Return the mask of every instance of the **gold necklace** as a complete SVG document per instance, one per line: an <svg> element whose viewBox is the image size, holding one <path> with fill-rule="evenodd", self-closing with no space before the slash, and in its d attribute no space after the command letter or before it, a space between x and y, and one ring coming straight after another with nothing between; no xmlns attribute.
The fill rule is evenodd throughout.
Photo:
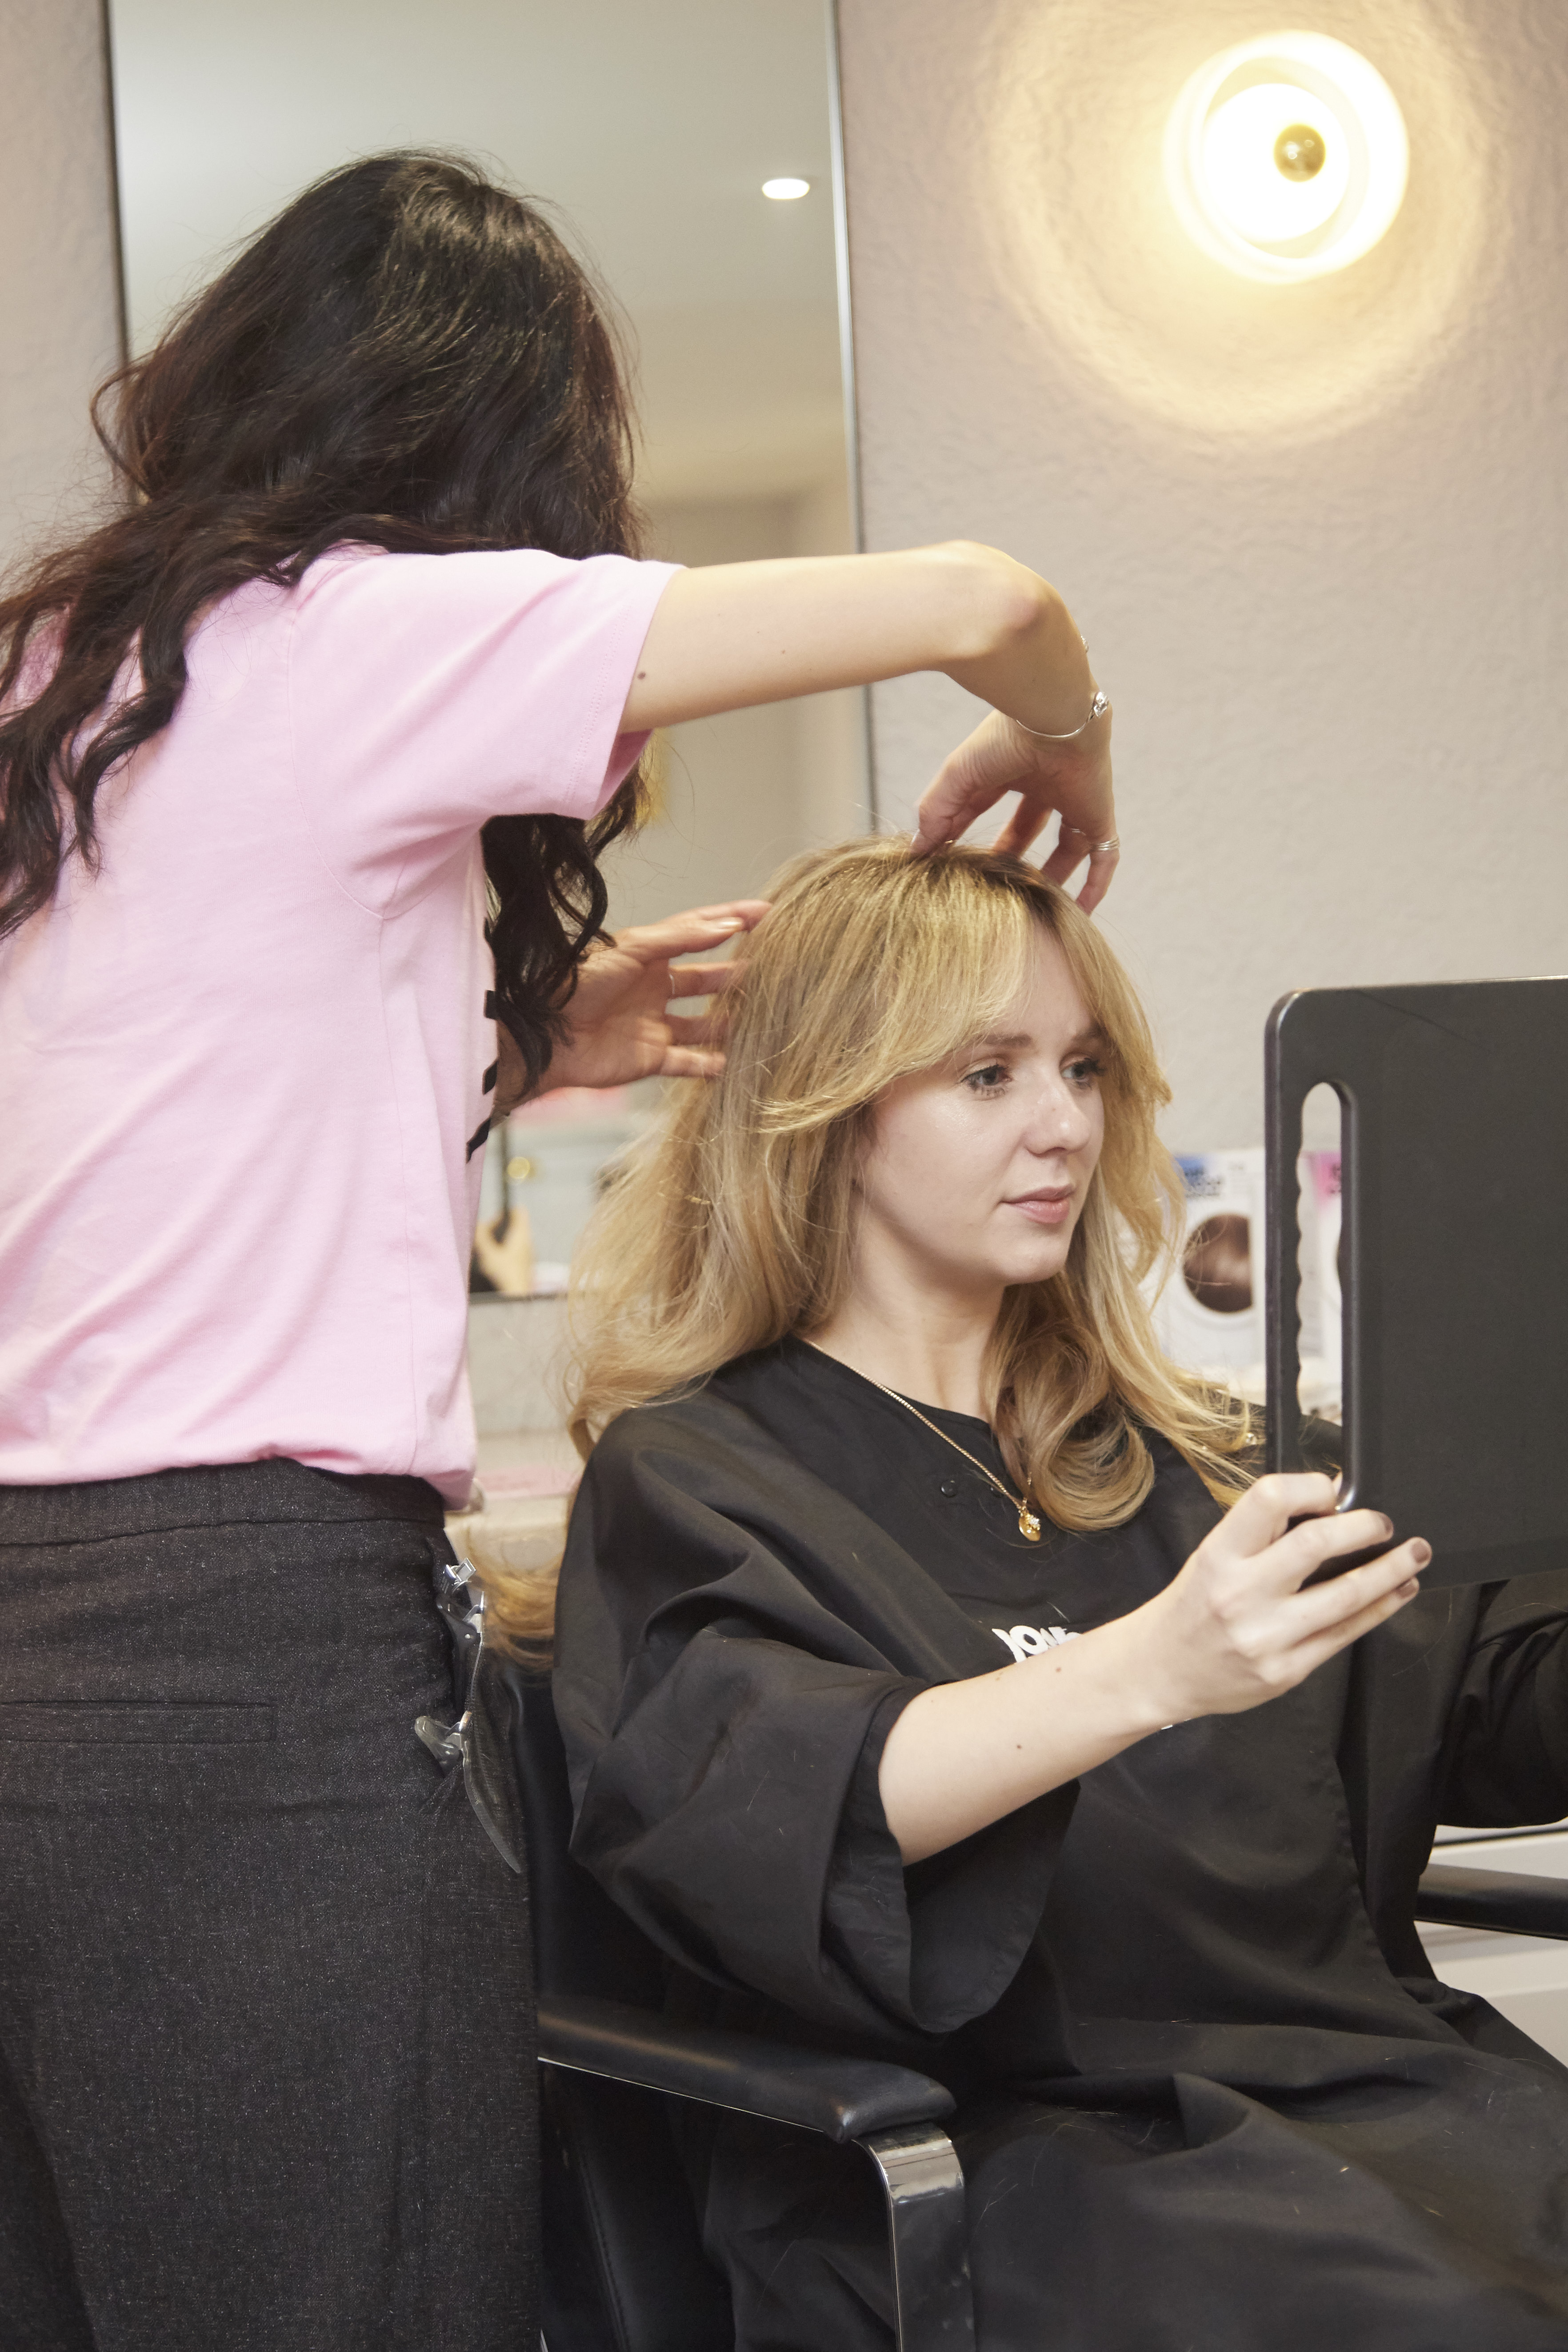
<svg viewBox="0 0 1568 2352"><path fill-rule="evenodd" d="M878 1382L873 1382L885 1394L906 1408L925 1426L968 1461L1017 1511L1019 1531L1030 1543L1040 1541L1041 1524L1038 1514L1031 1508L1027 1496L1018 1496L982 1463L971 1454L922 1412L906 1398Z"/></svg>

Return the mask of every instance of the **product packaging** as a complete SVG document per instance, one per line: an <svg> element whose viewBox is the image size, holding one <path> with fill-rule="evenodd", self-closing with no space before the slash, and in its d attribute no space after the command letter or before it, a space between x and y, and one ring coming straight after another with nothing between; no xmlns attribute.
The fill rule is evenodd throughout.
<svg viewBox="0 0 1568 2352"><path fill-rule="evenodd" d="M1180 1261L1154 1306L1156 1328L1165 1353L1183 1367L1249 1391L1253 1374L1260 1378L1263 1360L1263 1240L1264 1152L1258 1149L1178 1157L1186 1198Z"/></svg>
<svg viewBox="0 0 1568 2352"><path fill-rule="evenodd" d="M1186 1195L1180 1262L1152 1305L1155 1328L1164 1352L1174 1361L1259 1404L1265 1396L1265 1158L1261 1149L1177 1157ZM1340 1154L1336 1151L1311 1151L1301 1155L1300 1398L1304 1409L1337 1417L1340 1399L1340 1296L1337 1262L1340 1224Z"/></svg>

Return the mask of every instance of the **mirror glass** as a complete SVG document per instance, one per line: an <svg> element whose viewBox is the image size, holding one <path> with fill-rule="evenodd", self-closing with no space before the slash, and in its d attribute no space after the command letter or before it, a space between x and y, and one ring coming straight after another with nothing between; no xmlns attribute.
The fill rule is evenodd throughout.
<svg viewBox="0 0 1568 2352"><path fill-rule="evenodd" d="M645 436L638 478L653 553L696 564L852 546L836 247L830 26L818 0L110 0L117 142L131 341L140 350L232 249L314 176L357 155L404 144L455 148L543 202L619 307L633 361ZM783 856L864 826L866 803L862 698L852 693L680 729L664 751L663 819L617 868L615 915L622 922L755 889ZM804 196L770 200L764 182L804 179Z"/></svg>
<svg viewBox="0 0 1568 2352"><path fill-rule="evenodd" d="M637 481L653 554L694 563L846 551L854 544L838 242L831 20L818 0L109 0L121 218L131 350L145 349L175 307L304 184L345 160L393 146L455 148L540 201L612 298L633 364L643 438ZM637 841L612 853L611 923L633 923L707 901L757 893L783 858L867 827L864 698L854 691L677 728L657 749L660 814ZM500 1345L504 1318L481 1318L478 1303L556 1291L604 1161L647 1113L643 1101L557 1097L532 1108L491 1140L476 1270L476 1382L482 1423L498 1409L539 1426L555 1417L544 1400L517 1394L543 1357L533 1344L507 1344L508 1403L488 1406L483 1349ZM804 194L770 199L764 182L805 182Z"/></svg>

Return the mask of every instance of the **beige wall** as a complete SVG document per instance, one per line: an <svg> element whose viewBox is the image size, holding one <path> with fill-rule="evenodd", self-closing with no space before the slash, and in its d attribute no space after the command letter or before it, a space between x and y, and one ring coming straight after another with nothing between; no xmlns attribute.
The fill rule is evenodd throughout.
<svg viewBox="0 0 1568 2352"><path fill-rule="evenodd" d="M99 0L0 0L0 566L8 563L99 489L104 476L86 422L87 398L118 360L119 314L101 25Z"/></svg>
<svg viewBox="0 0 1568 2352"><path fill-rule="evenodd" d="M1148 993L1177 1093L1167 1132L1177 1148L1224 1148L1260 1140L1260 1027L1272 999L1291 986L1524 973L1568 968L1568 611L1563 551L1568 273L1568 52L1555 0L1317 0L1308 21L1364 50L1396 89L1412 132L1412 181L1404 211L1382 246L1352 269L1301 286L1253 285L1204 260L1175 224L1159 179L1160 128L1185 79L1213 52L1291 17L1231 0L840 0L865 514L873 548L967 533L1003 545L1060 583L1080 616L1116 707L1124 866L1104 920ZM883 815L899 819L976 707L942 679L878 689L875 723Z"/></svg>

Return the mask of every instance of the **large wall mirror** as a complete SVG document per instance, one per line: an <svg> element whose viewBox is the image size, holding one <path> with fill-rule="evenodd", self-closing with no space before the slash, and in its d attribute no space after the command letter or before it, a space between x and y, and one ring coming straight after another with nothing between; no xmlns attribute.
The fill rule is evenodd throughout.
<svg viewBox="0 0 1568 2352"><path fill-rule="evenodd" d="M398 145L461 149L549 205L621 306L636 363L645 436L638 480L655 553L695 563L846 549L854 543L836 214L831 26L816 0L110 0L130 340L139 350L235 246L313 177L352 156ZM864 825L868 801L862 698L855 693L680 729L664 761L665 814L616 872L616 915L622 920L756 888L782 856ZM769 199L765 182L807 181L803 197Z"/></svg>
<svg viewBox="0 0 1568 2352"><path fill-rule="evenodd" d="M145 348L176 305L303 184L350 157L398 145L459 149L550 205L558 223L616 299L635 365L643 438L638 481L653 553L695 563L849 550L855 542L846 292L841 274L831 6L814 0L110 0L127 311L132 350ZM661 752L661 814L637 842L615 853L611 921L632 922L705 901L757 892L783 858L864 828L871 818L863 698L855 691L708 720L674 730ZM475 1279L481 1296L546 1295L558 1285L599 1165L643 1106L560 1104L494 1141L482 1224L499 1243ZM517 1408L491 1399L476 1324L476 1373L482 1423ZM804 194L767 196L765 183L806 183ZM515 1376L531 1350L505 1348Z"/></svg>

